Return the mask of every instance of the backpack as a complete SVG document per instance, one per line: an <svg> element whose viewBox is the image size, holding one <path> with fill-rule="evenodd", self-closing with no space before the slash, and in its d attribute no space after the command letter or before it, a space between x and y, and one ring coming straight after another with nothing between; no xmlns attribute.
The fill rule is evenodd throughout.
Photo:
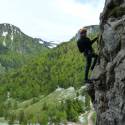
<svg viewBox="0 0 125 125"><path fill-rule="evenodd" d="M81 53L85 52L85 48L84 48L83 43L80 38L77 42L77 45L80 52Z"/></svg>

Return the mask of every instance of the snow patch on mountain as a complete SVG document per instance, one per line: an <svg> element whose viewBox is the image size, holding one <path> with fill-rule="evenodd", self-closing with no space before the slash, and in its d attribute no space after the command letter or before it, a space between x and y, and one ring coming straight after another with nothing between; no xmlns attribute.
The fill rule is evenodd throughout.
<svg viewBox="0 0 125 125"><path fill-rule="evenodd" d="M5 40L3 42L3 46L6 47L7 46Z"/></svg>
<svg viewBox="0 0 125 125"><path fill-rule="evenodd" d="M5 48L7 46L5 41L6 39L7 34L8 36L8 32L3 32L2 36L4 36L3 45Z"/></svg>
<svg viewBox="0 0 125 125"><path fill-rule="evenodd" d="M11 37L12 42L14 38L12 34Z"/></svg>
<svg viewBox="0 0 125 125"><path fill-rule="evenodd" d="M49 48L53 48L57 46L57 45L54 41L50 41L50 42L42 40L41 38L37 38L37 39L39 43L44 45L45 46Z"/></svg>
<svg viewBox="0 0 125 125"><path fill-rule="evenodd" d="M39 40L39 43L44 44L43 40Z"/></svg>
<svg viewBox="0 0 125 125"><path fill-rule="evenodd" d="M8 33L9 32L3 32L2 36L6 37Z"/></svg>
<svg viewBox="0 0 125 125"><path fill-rule="evenodd" d="M52 48L53 48L57 46L56 44L51 44L51 45L47 47Z"/></svg>
<svg viewBox="0 0 125 125"><path fill-rule="evenodd" d="M11 37L12 42L14 38L14 36L13 32L12 30Z"/></svg>

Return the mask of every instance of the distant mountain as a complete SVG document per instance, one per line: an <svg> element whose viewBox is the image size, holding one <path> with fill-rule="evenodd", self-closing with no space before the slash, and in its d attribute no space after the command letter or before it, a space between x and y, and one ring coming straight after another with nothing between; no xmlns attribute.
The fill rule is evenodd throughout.
<svg viewBox="0 0 125 125"><path fill-rule="evenodd" d="M43 43L42 45L39 40L35 38L33 38L25 34L17 27L13 25L9 24L0 24L0 72L3 72L3 69L7 69L19 67L26 62L24 61L48 50L49 50L49 46Z"/></svg>
<svg viewBox="0 0 125 125"><path fill-rule="evenodd" d="M6 48L10 50L15 51L18 53L34 53L36 51L43 49L45 49L47 46L43 44L40 44L38 39L33 38L25 34L17 27L13 25L9 24L0 24L0 45L4 47L2 48Z"/></svg>
<svg viewBox="0 0 125 125"><path fill-rule="evenodd" d="M87 30L87 33L90 34L94 34L98 33L100 29L99 30L99 25L89 25L91 26L86 26Z"/></svg>
<svg viewBox="0 0 125 125"><path fill-rule="evenodd" d="M40 41L38 42L42 44L46 47L51 48L57 47L55 46L59 45L53 42L55 41L49 41L49 42L44 40L40 38L35 38L36 41Z"/></svg>

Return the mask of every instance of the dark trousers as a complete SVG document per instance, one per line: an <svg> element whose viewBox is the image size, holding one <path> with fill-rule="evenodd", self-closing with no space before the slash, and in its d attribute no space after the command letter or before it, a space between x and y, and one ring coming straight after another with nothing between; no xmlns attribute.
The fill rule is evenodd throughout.
<svg viewBox="0 0 125 125"><path fill-rule="evenodd" d="M86 61L85 72L85 80L89 80L88 79L89 72L90 66L92 71L93 70L95 65L97 61L98 55L97 55L94 53L88 53L90 54L85 54ZM92 59L94 58L93 63L92 63ZM93 64L91 66L91 63Z"/></svg>

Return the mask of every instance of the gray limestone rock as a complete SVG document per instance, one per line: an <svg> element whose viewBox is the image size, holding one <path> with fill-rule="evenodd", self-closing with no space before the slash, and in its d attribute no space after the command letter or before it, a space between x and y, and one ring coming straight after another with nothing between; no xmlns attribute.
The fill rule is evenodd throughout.
<svg viewBox="0 0 125 125"><path fill-rule="evenodd" d="M125 125L125 0L106 0L104 9L100 17L100 27L102 39L101 38L99 42L101 50L100 48L100 64L96 66L92 74L92 78L93 76L99 80L93 82L93 88L90 89L90 91L88 90L90 96L91 96L94 107L97 113L97 120L96 125Z"/></svg>

